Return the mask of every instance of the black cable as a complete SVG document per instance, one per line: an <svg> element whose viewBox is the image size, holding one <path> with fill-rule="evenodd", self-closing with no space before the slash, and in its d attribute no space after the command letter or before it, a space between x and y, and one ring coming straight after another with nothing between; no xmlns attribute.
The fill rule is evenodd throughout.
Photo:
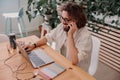
<svg viewBox="0 0 120 80"><path fill-rule="evenodd" d="M5 65L10 68L10 69L12 72L13 73L17 72L16 73L15 79L16 78L18 80L30 80L36 77L37 76L33 74L33 72L28 72L22 73L18 72L21 71L25 70L26 67L27 67L27 63L25 62L19 65L17 69L18 70L13 71L12 67L5 63L17 54L18 53L14 54L8 58L6 60L5 58L4 65ZM32 77L25 79L19 79L18 76L20 74L28 74L26 73L31 73L34 75ZM26 64L26 65L24 68L20 69L23 64ZM8 52L10 53L9 49Z"/></svg>
<svg viewBox="0 0 120 80"><path fill-rule="evenodd" d="M17 73L16 75L16 79L19 80L30 80L36 77L37 76L32 73L34 72L27 72L23 73ZM29 78L23 79L19 79L18 76L20 74L29 74L27 73L31 73L33 76Z"/></svg>
<svg viewBox="0 0 120 80"><path fill-rule="evenodd" d="M17 75L22 74L32 73L33 75L31 78L25 79L23 80L29 80L33 78L33 76L34 76L33 72L26 72L24 73L20 72L22 73L18 72L21 71L25 70L26 66L27 68L27 62L26 65L23 69L19 69L22 65L21 63L20 67L19 65L16 71L16 78L17 80L21 80L23 79L19 79ZM24 64L24 63L23 62L23 64Z"/></svg>
<svg viewBox="0 0 120 80"><path fill-rule="evenodd" d="M24 63L18 66L17 71L16 69L17 73L19 71L23 71L27 66L27 63L25 61ZM26 66L22 69L18 69L24 64L26 64Z"/></svg>
<svg viewBox="0 0 120 80"><path fill-rule="evenodd" d="M13 55L6 59L5 58L4 65L5 65L10 68L10 69L14 74L14 72L11 67L7 64L6 63L7 61L16 55L17 54L13 54Z"/></svg>

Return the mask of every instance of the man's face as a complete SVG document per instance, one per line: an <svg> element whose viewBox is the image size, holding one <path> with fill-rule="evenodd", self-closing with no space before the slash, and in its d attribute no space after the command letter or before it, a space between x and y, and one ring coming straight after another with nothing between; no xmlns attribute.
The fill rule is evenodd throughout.
<svg viewBox="0 0 120 80"><path fill-rule="evenodd" d="M64 31L68 32L69 30L69 25L68 27L69 24L72 20L69 16L67 12L66 11L62 11L61 20L62 25L63 24Z"/></svg>

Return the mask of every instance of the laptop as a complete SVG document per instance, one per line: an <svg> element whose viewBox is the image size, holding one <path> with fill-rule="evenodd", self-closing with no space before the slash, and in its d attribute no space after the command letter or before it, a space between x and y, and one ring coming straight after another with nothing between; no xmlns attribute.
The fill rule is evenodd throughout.
<svg viewBox="0 0 120 80"><path fill-rule="evenodd" d="M32 50L32 51L28 53L20 46L21 45L16 42L16 44L24 57L31 63L34 68L39 68L40 67L54 62L54 61L50 56L45 53L47 52L45 52L41 49L40 48L38 49Z"/></svg>

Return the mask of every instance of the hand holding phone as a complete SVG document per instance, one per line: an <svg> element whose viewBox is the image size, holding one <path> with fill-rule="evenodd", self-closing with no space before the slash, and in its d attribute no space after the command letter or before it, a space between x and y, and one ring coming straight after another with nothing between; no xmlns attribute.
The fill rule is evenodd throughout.
<svg viewBox="0 0 120 80"><path fill-rule="evenodd" d="M77 30L77 26L75 22L71 22L70 24L69 22L68 29L68 34L72 34Z"/></svg>
<svg viewBox="0 0 120 80"><path fill-rule="evenodd" d="M70 26L67 26L66 32L67 30L67 33L70 29Z"/></svg>

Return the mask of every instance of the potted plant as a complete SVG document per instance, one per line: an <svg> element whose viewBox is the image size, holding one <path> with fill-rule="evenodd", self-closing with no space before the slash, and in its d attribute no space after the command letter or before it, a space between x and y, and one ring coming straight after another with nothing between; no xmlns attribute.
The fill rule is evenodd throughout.
<svg viewBox="0 0 120 80"><path fill-rule="evenodd" d="M58 17L58 13L57 9L60 4L66 1L76 1L74 0L28 0L28 3L26 13L28 16L29 21L30 21L36 17L38 15L39 15L43 16L45 20L49 23L52 28L56 27L60 22L59 18Z"/></svg>
<svg viewBox="0 0 120 80"><path fill-rule="evenodd" d="M107 25L111 27L119 29L120 27L120 20L119 22L120 16L120 10L119 5L120 7L120 1L118 0L104 0L106 1L102 0L103 1L99 0L28 0L28 4L26 12L27 16L28 14L29 21L30 21L35 18L38 14L42 16L46 19L46 15L49 16L48 20L47 20L52 28L56 27L57 24L60 23L59 18L58 20L57 6L61 4L63 2L67 1L71 1L76 2L81 5L85 8L88 19L88 27L92 27L94 29L92 30L97 32L101 30L101 28L95 28L95 25L92 25L90 22L90 21L98 23L105 25ZM118 17L115 21L114 18L111 22L111 24L107 24L105 20L107 19L105 18L115 17L113 16L118 16ZM102 17L101 18L97 18L96 16L100 16L102 13ZM113 24L115 25L112 25Z"/></svg>
<svg viewBox="0 0 120 80"><path fill-rule="evenodd" d="M49 22L50 26L52 26L53 29L60 21L59 21L57 12L56 5L57 4L56 0L28 0L28 4L27 8L26 13L28 16L29 21L30 21L36 17L38 15L39 15L43 16L46 21Z"/></svg>
<svg viewBox="0 0 120 80"><path fill-rule="evenodd" d="M120 29L120 0L84 0L82 1L86 2L86 7L87 5L86 9L86 13L88 18L88 26L94 29L92 30L97 32L101 30L100 26L99 28L94 27L97 25L95 24L96 25L90 24L94 22L98 24L98 23L104 25L108 26L113 28ZM109 21L109 22L107 21L108 19ZM108 32L110 31L109 29ZM115 17L117 18L114 18Z"/></svg>

